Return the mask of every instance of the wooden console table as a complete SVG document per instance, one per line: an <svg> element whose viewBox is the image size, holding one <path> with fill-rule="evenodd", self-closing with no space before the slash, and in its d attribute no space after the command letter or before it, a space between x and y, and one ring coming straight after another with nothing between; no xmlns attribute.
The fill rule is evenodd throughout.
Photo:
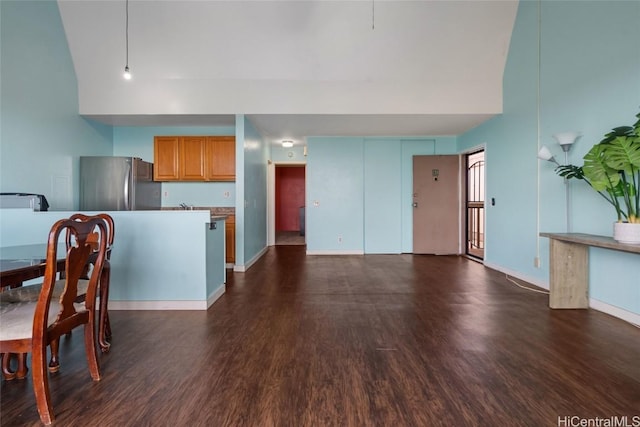
<svg viewBox="0 0 640 427"><path fill-rule="evenodd" d="M588 260L588 251L590 246L640 254L640 245L620 244L610 237L577 233L540 233L540 237L546 237L550 239L550 249L549 256L550 276L549 280L550 290L549 307L555 309L588 308L588 285L589 281Z"/></svg>

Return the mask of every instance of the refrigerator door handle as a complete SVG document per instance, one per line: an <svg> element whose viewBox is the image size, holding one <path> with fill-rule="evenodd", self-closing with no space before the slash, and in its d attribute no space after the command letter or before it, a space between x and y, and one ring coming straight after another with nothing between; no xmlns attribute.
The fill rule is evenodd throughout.
<svg viewBox="0 0 640 427"><path fill-rule="evenodd" d="M124 202L125 210L130 210L130 186L131 168L131 164L127 163L124 180Z"/></svg>

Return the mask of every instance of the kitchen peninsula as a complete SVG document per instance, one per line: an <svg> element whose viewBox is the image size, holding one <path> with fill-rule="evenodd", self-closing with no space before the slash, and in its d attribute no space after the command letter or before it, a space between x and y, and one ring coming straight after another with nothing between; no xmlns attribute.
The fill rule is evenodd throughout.
<svg viewBox="0 0 640 427"><path fill-rule="evenodd" d="M111 260L111 277L109 303L109 310L205 310L223 294L226 280L225 259L225 216L212 216L208 210L161 210L155 211L116 211L108 212L115 220L115 240ZM0 243L2 247L45 243L52 224L59 219L68 217L74 213L61 211L35 212L30 209L0 209ZM83 212L90 215L96 212Z"/></svg>

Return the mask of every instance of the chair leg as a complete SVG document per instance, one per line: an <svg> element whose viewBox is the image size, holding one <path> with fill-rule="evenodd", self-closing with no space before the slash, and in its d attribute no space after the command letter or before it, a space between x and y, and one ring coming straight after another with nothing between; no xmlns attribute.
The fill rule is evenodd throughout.
<svg viewBox="0 0 640 427"><path fill-rule="evenodd" d="M16 373L12 371L10 365L11 363L12 353L3 353L2 356L2 373L5 380L8 381L15 379L16 375Z"/></svg>
<svg viewBox="0 0 640 427"><path fill-rule="evenodd" d="M27 375L28 371L27 362L26 364L27 353L20 353L18 354L17 355L18 363L18 367L16 373L16 378L19 379L24 379Z"/></svg>
<svg viewBox="0 0 640 427"><path fill-rule="evenodd" d="M108 314L105 309L101 308L99 315L100 316L99 325L98 339L100 348L103 353L109 353L111 343L109 341L111 337L111 332L109 322Z"/></svg>
<svg viewBox="0 0 640 427"><path fill-rule="evenodd" d="M85 348L87 359L88 364L91 376L94 381L98 381L101 379L96 347L95 326L93 319L91 319L88 324L85 324L84 330L85 344Z"/></svg>
<svg viewBox="0 0 640 427"><path fill-rule="evenodd" d="M27 353L6 353L2 355L2 374L6 381L17 379L23 379L27 376L28 370L26 362ZM11 370L11 359L15 354L17 361L17 368L15 372Z"/></svg>
<svg viewBox="0 0 640 427"><path fill-rule="evenodd" d="M56 338L55 340L51 341L50 346L51 352L51 356L50 361L48 367L49 372L54 373L59 371L60 367L59 360L58 355L59 357L59 347L60 339Z"/></svg>
<svg viewBox="0 0 640 427"><path fill-rule="evenodd" d="M106 315L105 330L105 337L110 343L112 336L112 334L110 324L109 315L107 311L105 314Z"/></svg>
<svg viewBox="0 0 640 427"><path fill-rule="evenodd" d="M111 332L108 315L108 300L110 276L110 268L108 267L102 269L100 281L100 298L99 321L99 331L98 335L99 343L102 352L105 353L109 352L110 344Z"/></svg>
<svg viewBox="0 0 640 427"><path fill-rule="evenodd" d="M32 356L32 372L33 386L37 407L42 423L46 425L52 424L54 417L49 388L48 379L48 375L46 365L46 345L33 345Z"/></svg>

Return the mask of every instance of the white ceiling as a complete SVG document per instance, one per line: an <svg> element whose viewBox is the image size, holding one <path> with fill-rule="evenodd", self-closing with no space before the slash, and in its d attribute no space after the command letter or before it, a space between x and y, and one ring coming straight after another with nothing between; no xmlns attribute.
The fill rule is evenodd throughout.
<svg viewBox="0 0 640 427"><path fill-rule="evenodd" d="M114 125L233 125L237 113L246 114L259 131L274 142L283 138L301 140L308 136L429 136L461 134L502 111L502 78L518 2L514 0L414 1L382 0L327 1L317 0L196 1L188 0L129 0L129 64L134 77L130 82L121 79L125 63L125 0L58 0L78 80L80 114Z"/></svg>

